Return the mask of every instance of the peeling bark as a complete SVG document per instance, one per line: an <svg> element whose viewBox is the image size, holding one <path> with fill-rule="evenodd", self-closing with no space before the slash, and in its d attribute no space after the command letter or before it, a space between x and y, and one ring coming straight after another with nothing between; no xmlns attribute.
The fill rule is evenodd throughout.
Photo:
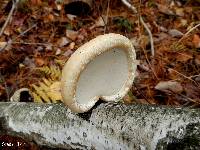
<svg viewBox="0 0 200 150"><path fill-rule="evenodd" d="M93 109L92 113L85 116L83 115L85 114L79 115L73 113L62 104L48 104L26 103L8 103L2 102L0 105L0 135L4 134L21 137L27 140L36 142L38 145L42 145L50 147L69 149L97 149L101 150L106 149L123 149L121 150L132 149L150 150L159 149L200 149L200 109L178 108L174 108L162 106L138 105L126 105L118 103L107 103L99 105L96 109Z"/></svg>

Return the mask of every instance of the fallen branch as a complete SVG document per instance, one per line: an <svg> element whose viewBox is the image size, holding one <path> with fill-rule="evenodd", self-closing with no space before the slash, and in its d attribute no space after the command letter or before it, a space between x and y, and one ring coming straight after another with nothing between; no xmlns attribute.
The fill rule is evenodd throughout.
<svg viewBox="0 0 200 150"><path fill-rule="evenodd" d="M16 5L17 5L19 0L16 0L16 2L13 0L12 0L12 4L13 4L8 16L0 32L0 36L2 36L2 35L10 20L12 15L13 15L14 9L15 11Z"/></svg>
<svg viewBox="0 0 200 150"><path fill-rule="evenodd" d="M147 32L149 36L151 48L151 55L154 56L155 54L154 46L152 33L151 32L147 25L144 21L142 17L143 16L139 16L140 21L144 27ZM133 13L137 13L137 9L126 0L121 0L123 4L129 8L129 9L133 11Z"/></svg>
<svg viewBox="0 0 200 150"><path fill-rule="evenodd" d="M108 149L144 149L148 150L161 149L165 149L176 146L180 149L200 149L200 109L174 108L161 106L139 105L126 105L118 103L112 103L101 104L89 114L89 113L80 115L74 114L62 104L48 104L26 103L8 103L2 102L0 105L0 135L8 135L21 137L27 140L36 142L39 145L51 147L70 149L95 149L99 150Z"/></svg>

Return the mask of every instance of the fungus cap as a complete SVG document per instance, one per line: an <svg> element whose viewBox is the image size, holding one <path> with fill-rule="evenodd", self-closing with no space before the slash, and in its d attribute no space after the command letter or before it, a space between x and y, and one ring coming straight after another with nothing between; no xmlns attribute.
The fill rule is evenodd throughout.
<svg viewBox="0 0 200 150"><path fill-rule="evenodd" d="M124 97L127 93L132 85L135 76L136 66L136 57L134 48L132 44L129 39L123 36L118 34L111 33L107 34L101 35L84 44L74 52L65 65L63 69L61 81L61 92L64 103L74 112L81 113L89 111L95 104L99 99L106 101L117 101Z"/></svg>

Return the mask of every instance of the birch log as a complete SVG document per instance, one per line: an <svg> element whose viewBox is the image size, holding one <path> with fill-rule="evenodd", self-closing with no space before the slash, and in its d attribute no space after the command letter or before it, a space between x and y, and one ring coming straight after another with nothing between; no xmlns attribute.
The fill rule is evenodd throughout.
<svg viewBox="0 0 200 150"><path fill-rule="evenodd" d="M138 150L171 149L175 148L178 149L200 149L200 109L178 108L174 108L161 106L139 105L126 105L118 103L107 103L101 104L96 108L92 112L81 116L73 113L62 104L48 104L26 103L10 103L2 102L0 105L0 135L4 134L21 137L27 140L36 142L39 145L44 145L44 146L68 149L93 149L102 150L107 149Z"/></svg>

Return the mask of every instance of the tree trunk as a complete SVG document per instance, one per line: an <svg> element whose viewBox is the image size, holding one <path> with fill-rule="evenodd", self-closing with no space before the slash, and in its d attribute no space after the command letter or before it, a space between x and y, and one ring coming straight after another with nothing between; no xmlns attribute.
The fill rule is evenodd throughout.
<svg viewBox="0 0 200 150"><path fill-rule="evenodd" d="M0 105L0 135L8 135L21 137L29 141L33 141L40 145L51 147L70 149L95 149L99 150L108 149L123 149L121 150L132 149L136 150L139 149L143 150L166 149L200 149L200 109L178 108L174 108L161 106L139 105L126 105L119 103L107 103L101 104L90 113L81 114L74 114L62 104L48 104L26 103L10 103L2 102Z"/></svg>

